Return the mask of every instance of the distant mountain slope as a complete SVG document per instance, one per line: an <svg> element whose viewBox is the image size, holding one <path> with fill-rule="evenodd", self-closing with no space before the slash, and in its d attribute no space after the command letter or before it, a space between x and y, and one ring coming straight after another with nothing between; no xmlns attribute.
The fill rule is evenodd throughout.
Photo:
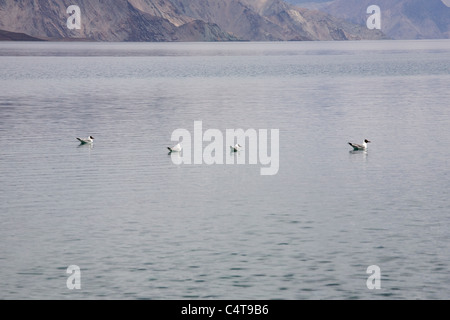
<svg viewBox="0 0 450 320"><path fill-rule="evenodd" d="M0 41L44 41L41 39L35 38L23 33L19 33L11 32L3 30L0 30Z"/></svg>
<svg viewBox="0 0 450 320"><path fill-rule="evenodd" d="M171 0L181 14L210 22L214 22L224 30L231 32L242 39L263 41L280 40L337 40L360 39L379 39L385 37L382 33L375 30L369 30L365 27L357 26L317 11L311 11L295 7L281 0L188 0Z"/></svg>
<svg viewBox="0 0 450 320"><path fill-rule="evenodd" d="M214 37L205 40L211 41L220 40L236 40L235 37L218 29L217 25L206 23L202 21L192 24L194 19L187 17L180 17L173 11L169 1L150 1L146 0L114 1L84 0L77 0L77 4L81 10L81 30L69 30L66 23L70 15L65 12L67 8L73 1L43 0L4 0L0 1L0 29L26 33L35 37L59 40L64 39L88 39L98 41L169 41L184 40L184 35L188 34L188 37L201 39L205 33ZM185 23L190 23L181 28Z"/></svg>
<svg viewBox="0 0 450 320"><path fill-rule="evenodd" d="M450 38L450 0L364 0L334 0L328 3L324 3L320 4L320 10L337 17L343 18L350 22L365 26L367 17L366 11L369 6L375 4L379 6L381 10L381 29L385 34L394 39L419 39ZM286 0L293 3L300 0ZM299 3L300 7L303 4Z"/></svg>
<svg viewBox="0 0 450 320"><path fill-rule="evenodd" d="M28 34L34 37L59 40L64 39L87 39L97 41L185 41L282 40L336 40L359 39L380 39L385 37L381 32L352 24L320 12L297 8L281 0L131 0L125 1L81 0L75 1L81 10L81 30L69 30L66 23L69 16L66 12L66 8L75 2L68 0L0 0L0 29Z"/></svg>

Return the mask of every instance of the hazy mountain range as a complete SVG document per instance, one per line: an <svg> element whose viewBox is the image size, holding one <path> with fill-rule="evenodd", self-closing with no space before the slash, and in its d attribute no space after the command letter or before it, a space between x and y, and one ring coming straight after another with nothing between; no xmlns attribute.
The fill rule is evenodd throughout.
<svg viewBox="0 0 450 320"><path fill-rule="evenodd" d="M371 5L378 5L381 10L381 31L393 39L427 39L450 38L450 0L330 0L285 0L291 3L312 9L316 9L330 14L336 17L345 19L350 22L362 25L366 24L367 17L366 10Z"/></svg>
<svg viewBox="0 0 450 320"><path fill-rule="evenodd" d="M369 30L365 25L355 24L322 12L304 9L281 0L130 0L126 1L82 0L0 0L0 28L7 39L17 36L22 39L27 35L35 38L51 40L131 41L224 41L243 40L247 41L296 40L337 40L382 39L387 37L378 30ZM67 20L70 15L65 11L72 4L79 5L81 12L81 29L70 30L67 26Z"/></svg>

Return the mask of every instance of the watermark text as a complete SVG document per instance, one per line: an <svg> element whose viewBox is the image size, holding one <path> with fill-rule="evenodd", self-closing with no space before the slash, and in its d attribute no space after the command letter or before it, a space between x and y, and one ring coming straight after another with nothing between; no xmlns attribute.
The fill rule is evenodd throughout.
<svg viewBox="0 0 450 320"><path fill-rule="evenodd" d="M67 20L67 26L69 30L77 29L77 30L81 29L81 11L79 6L75 5L71 5L67 8L66 13L71 15L70 16Z"/></svg>
<svg viewBox="0 0 450 320"><path fill-rule="evenodd" d="M367 14L370 14L366 22L367 28L371 30L376 29L380 30L381 28L381 10L379 6L375 5L372 5L367 8Z"/></svg>
<svg viewBox="0 0 450 320"><path fill-rule="evenodd" d="M181 152L172 153L172 160L174 164L246 164L248 160L248 164L261 164L260 175L274 175L278 173L279 167L279 129L270 129L270 136L268 129L248 129L244 131L243 129L226 129L224 134L218 129L208 129L203 132L203 125L202 121L194 121L193 136L189 130L181 128L174 130L171 136L171 141L179 142L179 146L176 150ZM243 156L233 157L227 157L224 161L224 150L228 150L240 154L242 149ZM203 142L209 143L204 147Z"/></svg>

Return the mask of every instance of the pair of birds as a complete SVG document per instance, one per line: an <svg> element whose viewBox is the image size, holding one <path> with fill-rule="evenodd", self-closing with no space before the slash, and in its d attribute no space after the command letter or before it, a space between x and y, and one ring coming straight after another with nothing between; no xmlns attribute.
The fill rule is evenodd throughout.
<svg viewBox="0 0 450 320"><path fill-rule="evenodd" d="M181 144L178 143L178 144L172 147L166 147L168 148L170 152L180 152L182 149ZM236 146L230 146L231 151L233 152L237 152L241 150L242 146L239 144L234 145Z"/></svg>

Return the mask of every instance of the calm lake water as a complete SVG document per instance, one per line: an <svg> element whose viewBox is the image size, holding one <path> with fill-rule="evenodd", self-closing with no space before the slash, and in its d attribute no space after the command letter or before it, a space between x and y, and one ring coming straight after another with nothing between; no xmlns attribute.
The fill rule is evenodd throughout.
<svg viewBox="0 0 450 320"><path fill-rule="evenodd" d="M450 299L450 164L450 41L417 41L237 43L0 43L0 299ZM261 164L174 164L166 148L177 143L170 138L175 129L185 129L194 135L194 121L202 121L203 130L252 129L279 129L279 172L274 175L260 175ZM79 265L81 289L68 290L69 265ZM367 267L379 266L381 289L369 289ZM372 141L367 152L352 153L348 141L360 143L366 138ZM94 147L80 146L75 137L95 136ZM248 157L248 149L232 155L224 143L224 159Z"/></svg>

